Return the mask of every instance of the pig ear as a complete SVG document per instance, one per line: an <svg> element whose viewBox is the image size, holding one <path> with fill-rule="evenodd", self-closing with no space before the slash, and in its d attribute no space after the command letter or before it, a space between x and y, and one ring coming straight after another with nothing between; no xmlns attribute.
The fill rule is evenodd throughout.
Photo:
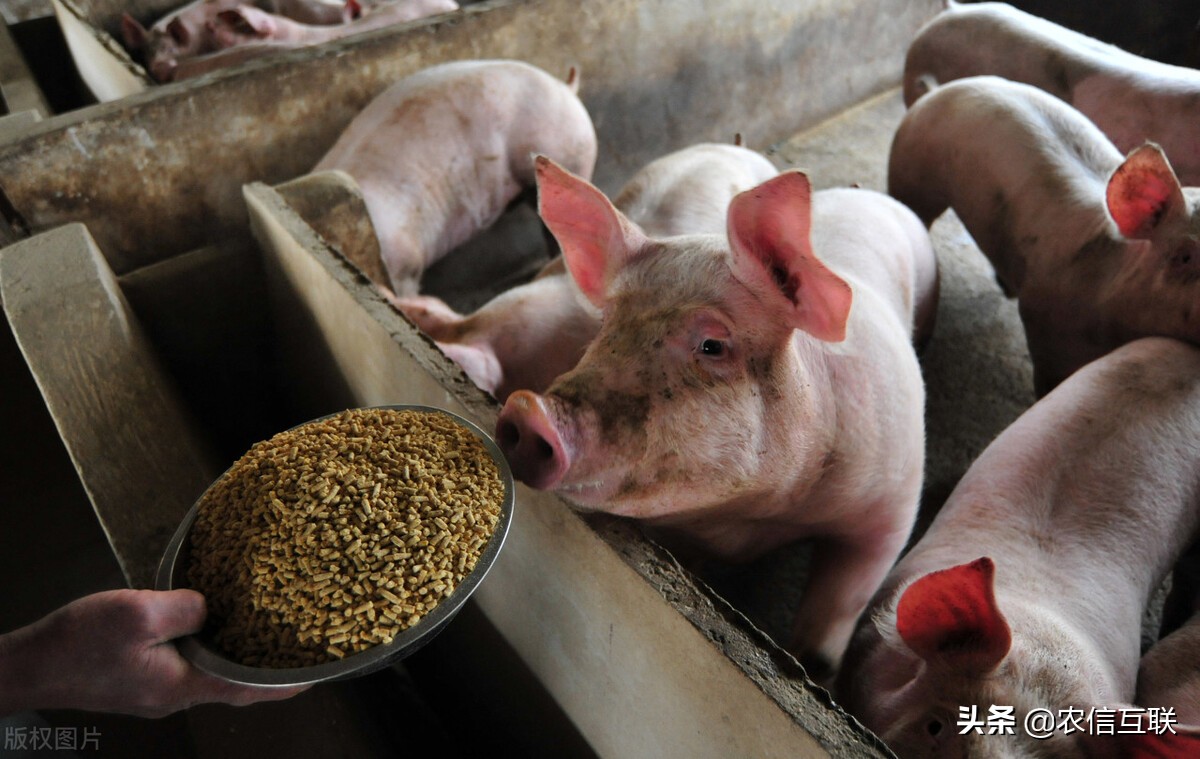
<svg viewBox="0 0 1200 759"><path fill-rule="evenodd" d="M545 156L538 155L535 159L539 214L559 244L566 265L579 288L593 305L601 308L611 276L623 261L642 247L646 240L641 230L616 209L604 194L588 182L570 173Z"/></svg>
<svg viewBox="0 0 1200 759"><path fill-rule="evenodd" d="M187 46L190 42L191 34L184 22L177 16L168 23L166 29L172 38L177 44Z"/></svg>
<svg viewBox="0 0 1200 759"><path fill-rule="evenodd" d="M1166 157L1157 145L1148 143L1131 152L1109 179L1106 196L1108 208L1122 235L1132 239L1146 239L1151 237L1163 219L1185 212L1185 203L1180 184Z"/></svg>
<svg viewBox="0 0 1200 759"><path fill-rule="evenodd" d="M820 261L812 250L810 236L811 227L812 191L808 178L799 171L786 171L756 187L738 194L731 202L728 212L727 228L734 259L734 273L742 282L779 291L786 298L790 326L806 331L821 340L837 342L844 340L853 295L849 285Z"/></svg>
<svg viewBox="0 0 1200 759"><path fill-rule="evenodd" d="M122 36L125 42L126 47L134 51L140 50L144 48L146 43L147 32L144 26L130 15L128 12L123 12L121 19L121 26Z"/></svg>
<svg viewBox="0 0 1200 759"><path fill-rule="evenodd" d="M1006 621L996 605L993 589L994 565L990 558L984 557L974 562L931 573L917 580L903 592L897 606L897 630L906 644L927 662L941 661L955 668L976 673L990 672L1005 658L1011 645L1011 633Z"/></svg>
<svg viewBox="0 0 1200 759"><path fill-rule="evenodd" d="M273 32L273 25L268 15L260 12L255 8L243 6L217 12L217 18L231 29L239 33L257 37L267 37Z"/></svg>

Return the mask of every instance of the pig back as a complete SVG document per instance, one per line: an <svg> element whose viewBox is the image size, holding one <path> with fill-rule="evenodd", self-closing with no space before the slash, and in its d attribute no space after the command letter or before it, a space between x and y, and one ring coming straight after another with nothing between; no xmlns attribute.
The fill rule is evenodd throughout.
<svg viewBox="0 0 1200 759"><path fill-rule="evenodd" d="M614 205L649 236L659 238L688 234L724 234L728 207L734 196L775 176L779 170L761 154L739 146L710 143L701 143L652 161L631 178L620 190L614 200Z"/></svg>
<svg viewBox="0 0 1200 759"><path fill-rule="evenodd" d="M889 193L914 210L929 225L947 208L953 209L1008 288L1017 289L1027 248L1036 245L1041 258L1073 252L1084 241L1111 227L1104 201L1106 180L1123 158L1096 126L1072 107L1035 88L989 76L964 79L940 87L916 102L901 122L891 145L888 176Z"/></svg>
<svg viewBox="0 0 1200 759"><path fill-rule="evenodd" d="M944 84L957 79L982 75L994 75L1039 87L1067 102L1071 101L1072 89L1077 82L1100 71L1118 66L1139 67L1149 62L1120 49L1003 3L985 2L952 5L935 17L920 30L907 51L904 72L904 95L906 104L910 105L927 90L928 85Z"/></svg>
<svg viewBox="0 0 1200 759"><path fill-rule="evenodd" d="M313 170L342 169L358 182L383 245L385 260L412 260L410 267L423 268L494 222L521 190L534 187L532 154L542 153L584 177L590 177L596 154L595 134L588 113L570 86L535 67L517 60L458 61L427 68L400 81L373 100L351 123Z"/></svg>

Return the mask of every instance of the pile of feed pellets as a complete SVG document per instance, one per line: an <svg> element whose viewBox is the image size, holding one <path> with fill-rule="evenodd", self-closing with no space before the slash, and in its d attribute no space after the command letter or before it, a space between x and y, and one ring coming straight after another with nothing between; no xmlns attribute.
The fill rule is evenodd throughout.
<svg viewBox="0 0 1200 759"><path fill-rule="evenodd" d="M497 526L506 494L500 471L479 438L449 415L421 409L354 409L280 433L251 447L201 498L190 537L189 585L206 596L210 613L206 634L225 655L244 665L272 668L304 667L338 659L387 643L425 616L471 572Z"/></svg>

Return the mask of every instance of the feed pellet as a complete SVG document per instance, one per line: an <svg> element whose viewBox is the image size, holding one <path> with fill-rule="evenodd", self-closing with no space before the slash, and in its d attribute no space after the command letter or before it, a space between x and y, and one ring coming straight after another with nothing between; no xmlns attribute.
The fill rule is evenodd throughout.
<svg viewBox="0 0 1200 759"><path fill-rule="evenodd" d="M206 635L231 659L247 665L274 668L307 666L341 658L387 642L425 616L470 573L498 523L506 490L500 472L479 438L447 414L405 409L355 409L289 430L253 446L202 498L191 534L189 584L207 597L210 617Z"/></svg>

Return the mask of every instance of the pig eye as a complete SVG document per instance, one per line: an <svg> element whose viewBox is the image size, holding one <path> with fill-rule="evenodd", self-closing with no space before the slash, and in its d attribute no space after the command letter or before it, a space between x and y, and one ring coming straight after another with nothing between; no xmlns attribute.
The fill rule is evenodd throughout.
<svg viewBox="0 0 1200 759"><path fill-rule="evenodd" d="M725 355L726 351L726 344L720 340L710 338L702 341L698 348L698 352L703 355L713 357L719 357Z"/></svg>
<svg viewBox="0 0 1200 759"><path fill-rule="evenodd" d="M1200 263L1200 242L1188 239L1175 250L1171 260L1173 266L1183 268L1194 268L1196 263Z"/></svg>
<svg viewBox="0 0 1200 759"><path fill-rule="evenodd" d="M932 737L936 737L941 734L945 726L942 720L938 718L931 718L926 725L926 732Z"/></svg>

